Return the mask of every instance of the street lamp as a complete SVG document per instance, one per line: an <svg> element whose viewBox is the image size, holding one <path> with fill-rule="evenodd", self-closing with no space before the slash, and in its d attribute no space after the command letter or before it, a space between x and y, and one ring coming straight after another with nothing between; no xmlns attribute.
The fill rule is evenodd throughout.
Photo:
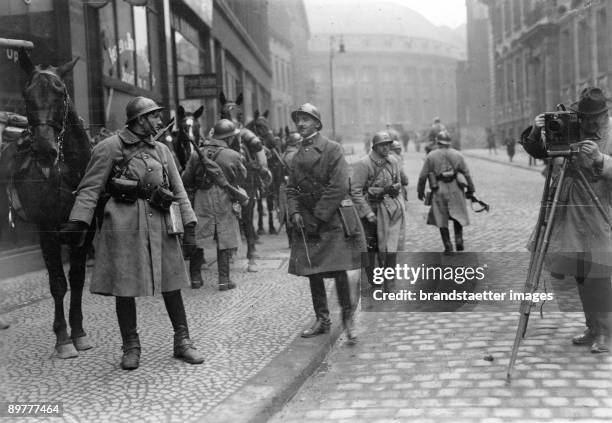
<svg viewBox="0 0 612 423"><path fill-rule="evenodd" d="M336 138L335 117L334 95L333 70L333 61L335 54L335 37L330 35L330 62L329 60L330 68L330 83L331 105L331 110L332 132L332 138L335 142ZM341 36L338 52L340 54L345 52L345 47Z"/></svg>

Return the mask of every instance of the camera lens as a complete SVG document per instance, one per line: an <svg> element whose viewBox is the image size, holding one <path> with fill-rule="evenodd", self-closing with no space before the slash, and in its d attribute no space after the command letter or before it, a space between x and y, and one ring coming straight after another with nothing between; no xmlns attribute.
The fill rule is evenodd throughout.
<svg viewBox="0 0 612 423"><path fill-rule="evenodd" d="M548 130L554 133L558 133L562 131L564 126L562 120L558 119L553 119L548 122Z"/></svg>

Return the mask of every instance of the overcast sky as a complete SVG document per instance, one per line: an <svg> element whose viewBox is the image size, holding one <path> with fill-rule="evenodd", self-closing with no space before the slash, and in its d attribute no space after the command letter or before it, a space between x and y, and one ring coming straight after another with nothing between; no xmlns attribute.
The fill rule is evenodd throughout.
<svg viewBox="0 0 612 423"><path fill-rule="evenodd" d="M435 25L444 25L455 28L466 22L466 17L465 0L388 0L400 4L402 4L418 12ZM376 3L381 0L352 0L356 3L361 2ZM320 5L322 0L304 0L307 8L309 1ZM332 2L335 0L324 0L327 2Z"/></svg>

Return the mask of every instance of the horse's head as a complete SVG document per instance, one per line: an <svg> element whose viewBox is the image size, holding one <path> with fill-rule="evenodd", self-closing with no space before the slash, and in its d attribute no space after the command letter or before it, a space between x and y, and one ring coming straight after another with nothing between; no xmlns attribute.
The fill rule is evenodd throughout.
<svg viewBox="0 0 612 423"><path fill-rule="evenodd" d="M234 122L238 126L236 127L241 127L243 122L243 113L241 105L243 100L242 92L239 94L237 98L233 101L226 98L222 90L219 95L219 99L221 106L221 119L228 119Z"/></svg>
<svg viewBox="0 0 612 423"><path fill-rule="evenodd" d="M179 134L186 138L187 140L196 142L197 143L200 138L200 128L199 119L202 114L204 110L203 105L194 112L189 112L184 109L184 107L179 105L177 111L177 123Z"/></svg>
<svg viewBox="0 0 612 423"><path fill-rule="evenodd" d="M39 161L43 164L50 166L55 163L62 152L62 144L65 133L69 128L68 122L71 108L70 98L63 77L72 70L79 57L58 67L48 67L34 66L24 49L20 49L19 54L19 61L22 67L29 77L27 84L23 91L29 127L32 136L33 148Z"/></svg>
<svg viewBox="0 0 612 423"><path fill-rule="evenodd" d="M275 148L277 147L274 142L274 136L272 128L268 120L267 121L268 113L267 109L261 116L258 111L256 110L254 114L254 119L245 126L255 133L262 141L264 145L268 148Z"/></svg>

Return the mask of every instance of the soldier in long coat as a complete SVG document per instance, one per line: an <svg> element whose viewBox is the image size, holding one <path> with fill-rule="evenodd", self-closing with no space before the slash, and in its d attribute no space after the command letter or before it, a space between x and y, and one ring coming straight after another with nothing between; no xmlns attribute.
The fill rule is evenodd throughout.
<svg viewBox="0 0 612 423"><path fill-rule="evenodd" d="M466 202L466 197L471 197L475 191L474 185L468 168L463 156L460 152L451 147L451 139L448 132L444 131L437 135L437 140L439 148L430 152L426 157L425 162L420 173L417 188L419 200L423 200L425 196L425 186L429 173L437 183L437 188L430 186L433 193L431 206L426 223L439 227L445 253L449 253L454 250L450 239L449 220L453 221L455 236L455 244L457 251L462 251L464 247L463 236L463 227L469 224ZM468 188L464 194L464 188L458 184L458 173L464 176Z"/></svg>
<svg viewBox="0 0 612 423"><path fill-rule="evenodd" d="M127 193L114 191L104 206L96 237L96 259L90 288L92 293L116 296L116 310L123 343L122 368L129 370L139 367L140 343L137 331L135 297L153 295L161 292L175 333L174 356L193 364L203 363L203 358L195 349L190 340L184 307L180 289L189 284L178 235L168 235L166 219L168 212L155 207L151 201L159 186L170 190L179 204L182 221L185 226L185 244L191 244L196 220L169 148L151 137L161 123L160 108L153 100L138 96L126 106L127 127L96 145L84 176L77 190L77 195L68 226L63 231L67 233L77 233L91 225L98 201L105 190L109 192L109 179L116 178L122 181L137 181L138 188Z"/></svg>
<svg viewBox="0 0 612 423"><path fill-rule="evenodd" d="M352 315L352 305L347 270L360 269L360 253L366 251L362 228L352 228L347 237L338 211L344 200L350 201L348 166L340 145L318 133L322 126L319 112L313 105L306 103L293 112L291 116L303 140L299 150L294 157L287 187L288 207L294 229L292 238L289 273L309 278L312 297L316 320L313 326L302 333L301 337L309 337L328 332L331 325L323 277L335 278L338 296L342 311L342 319L349 339L355 340Z"/></svg>
<svg viewBox="0 0 612 423"><path fill-rule="evenodd" d="M279 205L278 216L282 226L284 222L289 243L291 247L291 238L293 231L292 225L289 218L289 214L287 202L287 184L293 159L299 148L299 144L301 141L301 136L296 132L288 134L286 142L286 147L281 157L283 164L283 180L279 188Z"/></svg>
<svg viewBox="0 0 612 423"><path fill-rule="evenodd" d="M217 184L211 179L205 177L203 165L198 154L194 151L191 156L182 175L183 183L188 187L196 187L194 202L194 209L198 219L196 230L196 248L204 248L206 242L214 238L217 244L218 281L220 291L236 288L236 284L230 279L230 266L231 250L239 247L241 242L238 210L233 209L233 202L228 191ZM232 138L238 136L240 132L230 120L222 119L214 127L212 137L200 150L203 155L219 164L229 184L236 186L243 183L246 176L246 169L242 163L241 154L230 148Z"/></svg>
<svg viewBox="0 0 612 423"><path fill-rule="evenodd" d="M374 256L378 252L379 266L394 268L396 264L396 254L404 246L405 228L405 216L404 203L401 192L402 187L398 160L389 152L393 141L386 131L376 132L372 140L372 149L369 154L355 163L351 179L351 195L363 224L366 237L369 259L365 271L371 285L375 263Z"/></svg>
<svg viewBox="0 0 612 423"><path fill-rule="evenodd" d="M579 100L570 107L578 114L582 140L576 144L578 151L571 157L572 163L567 170L559 200L559 207L555 216L545 262L545 268L555 275L566 275L575 277L586 321L587 328L584 333L571 339L575 345L589 345L592 353L609 352L612 329L612 285L610 279L612 272L612 233L608 224L579 180L576 169L580 169L603 206L608 217L612 215L612 125L608 113L607 99L599 88L590 87L583 90ZM536 159L547 158L546 148L541 133L545 120L542 113L536 117L534 124L523 132L520 142L528 153ZM554 173L558 173L559 167L556 163Z"/></svg>

